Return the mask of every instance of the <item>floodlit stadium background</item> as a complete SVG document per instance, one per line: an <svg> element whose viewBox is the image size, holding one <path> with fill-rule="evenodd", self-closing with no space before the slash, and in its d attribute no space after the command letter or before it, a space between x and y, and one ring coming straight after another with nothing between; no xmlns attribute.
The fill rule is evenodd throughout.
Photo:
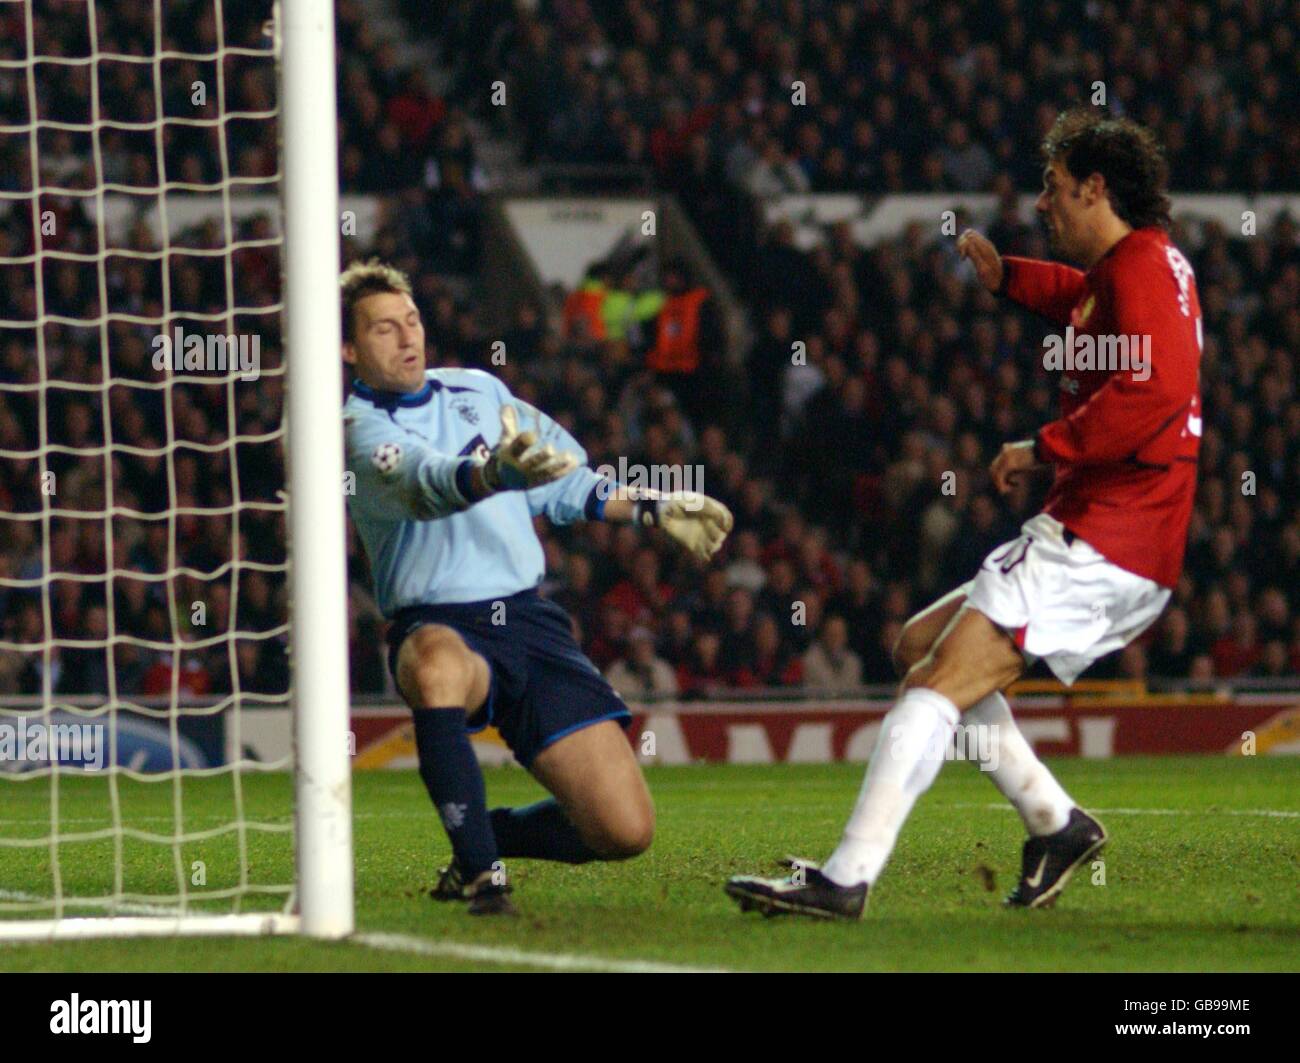
<svg viewBox="0 0 1300 1063"><path fill-rule="evenodd" d="M549 564L545 591L573 614L586 650L629 697L712 701L786 695L803 711L893 680L889 649L907 615L961 580L1038 505L1043 485L997 500L985 471L998 446L1050 420L1055 398L1036 321L981 292L953 249L953 227L977 226L1005 253L1047 254L1029 207L1040 176L1034 149L1058 108L1093 101L1151 124L1169 150L1180 244L1194 261L1205 315L1201 484L1184 576L1173 605L1150 636L1089 673L1131 698L1143 691L1244 691L1224 732L1279 720L1279 693L1300 667L1300 404L1295 403L1300 332L1300 250L1295 223L1300 152L1297 4L901 3L448 3L340 0L337 14L344 258L383 256L411 273L428 332L430 365L482 366L573 429L595 464L688 467L737 514L737 532L704 575L659 539L604 525L542 530ZM188 651L175 678L171 656L135 647L53 650L59 695L104 695L112 669L120 696L218 697L232 689L278 696L289 682L284 634ZM286 621L283 514L272 507L240 516L243 556L238 582L181 577L175 600L207 602L206 631L281 632ZM276 123L235 119L220 153L210 131L171 125L165 149L169 176L200 184L231 177L268 179L251 193L275 192ZM271 433L280 420L281 378L240 385L233 413L224 388L176 387L175 439L201 442ZM0 615L7 639L104 637L103 583L59 581L48 633L35 594L5 587ZM394 705L365 558L354 535L349 541L351 676L357 704ZM670 268L708 295L695 340L699 369L674 379L653 373ZM228 305L223 257L171 255L167 283L172 306L219 313ZM100 71L103 117L156 119L150 67L113 62ZM168 600L159 582L115 581L116 631L145 638L169 630ZM104 439L98 396L56 389L49 398L49 442L91 447ZM202 508L230 503L231 461L180 450L175 463L177 497ZM42 267L50 312L93 317L100 297L93 265L59 262ZM156 313L164 281L157 259L109 258L109 303ZM157 396L125 389L112 395L114 443L148 448L166 435ZM158 180L152 136L113 132L102 138L105 177L141 188ZM93 575L107 564L99 521L53 521L53 567ZM274 66L237 56L225 66L226 110L262 114L275 104ZM233 297L241 308L272 307L280 297L276 246L236 254ZM231 559L229 520L182 517L179 565L208 573ZM153 513L169 503L158 460L123 454L115 461L116 500ZM273 500L284 479L278 440L235 447L240 498ZM50 377L95 380L99 332L48 326ZM42 133L42 178L73 187L92 179L88 136ZM152 5L103 5L100 47L143 53L153 48ZM37 12L37 47L78 55L86 32L82 4L54 4ZM168 39L184 51L216 45L212 3L166 3ZM87 73L73 66L42 71L45 116L84 119ZM0 565L9 576L40 575L39 524L7 520ZM114 373L152 380L150 329L110 325ZM140 524L115 536L121 563L147 573L167 569L166 537ZM215 74L214 64L163 62L163 114L192 110L191 85ZM217 237L202 195L173 211L170 245L201 247ZM225 7L225 45L264 48L268 4ZM65 506L93 508L99 486L75 456L51 456ZM36 402L8 393L0 407L0 447L16 449L35 434ZM35 462L0 462L0 509L18 513L36 497ZM160 247L156 213L131 214L129 194L111 206L124 244L144 253ZM0 693L39 693L39 656L0 653ZM80 201L56 199L61 247L93 246L93 222ZM30 318L31 267L4 267L0 318ZM0 374L11 384L37 379L23 336L0 334ZM0 137L0 189L26 187L23 139ZM0 249L15 256L29 239L26 214L0 200ZM385 736L401 711L367 708L357 718L359 753ZM265 367L279 365L278 321L273 313L236 322L259 333ZM239 213L240 238L273 237L275 224L253 195ZM19 6L3 5L0 49L17 56ZM24 108L22 79L5 70L0 106ZM1073 723L1056 747L1079 753L1089 740ZM1105 750L1146 749L1144 737L1122 737ZM728 757L727 746L706 740L697 755ZM839 758L852 738L836 731L830 751ZM391 761L377 745L361 763Z"/></svg>

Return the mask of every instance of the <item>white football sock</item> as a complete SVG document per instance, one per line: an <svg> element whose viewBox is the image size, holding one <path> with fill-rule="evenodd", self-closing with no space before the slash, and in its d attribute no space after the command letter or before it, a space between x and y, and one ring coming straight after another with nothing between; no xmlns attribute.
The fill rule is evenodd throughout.
<svg viewBox="0 0 1300 1063"><path fill-rule="evenodd" d="M959 716L956 706L944 695L926 688L910 688L882 720L881 728L857 802L840 843L822 870L834 883L847 886L863 882L874 883L888 859L901 828L918 797L932 784L942 765Z"/></svg>
<svg viewBox="0 0 1300 1063"><path fill-rule="evenodd" d="M974 749L990 751L990 757L979 762L981 769L1018 811L1030 835L1045 835L1061 829L1066 825L1070 810L1076 805L1046 767L1038 759L1014 720L1005 697L999 692L994 692L972 706L964 716L963 724L991 727L992 732L988 739L972 743Z"/></svg>

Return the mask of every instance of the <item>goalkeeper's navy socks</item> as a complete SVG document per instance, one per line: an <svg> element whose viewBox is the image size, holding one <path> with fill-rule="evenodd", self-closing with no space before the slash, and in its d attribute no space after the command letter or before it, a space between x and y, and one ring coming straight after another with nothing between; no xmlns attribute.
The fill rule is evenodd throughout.
<svg viewBox="0 0 1300 1063"><path fill-rule="evenodd" d="M543 859L574 864L580 864L599 859L599 855L584 842L579 832L554 799L547 799L528 806L513 808L502 807L491 810L490 818L500 856Z"/></svg>
<svg viewBox="0 0 1300 1063"><path fill-rule="evenodd" d="M485 784L466 727L466 712L462 707L414 710L413 716L420 774L450 839L456 860L466 880L471 882L481 873L491 868L499 855L486 804Z"/></svg>

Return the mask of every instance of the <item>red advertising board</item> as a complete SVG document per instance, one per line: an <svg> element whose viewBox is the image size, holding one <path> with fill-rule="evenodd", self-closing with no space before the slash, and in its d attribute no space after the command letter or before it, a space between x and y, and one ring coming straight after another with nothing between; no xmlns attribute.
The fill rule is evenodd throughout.
<svg viewBox="0 0 1300 1063"><path fill-rule="evenodd" d="M1041 755L1104 758L1133 754L1300 754L1300 696L1292 694L1241 695L1220 699L1209 697L1082 698L1030 696L1012 701L1019 727ZM818 763L869 758L888 700L665 703L653 706L633 706L634 718L628 735L647 763ZM414 765L414 747L409 734L410 713L399 705L355 710L356 767L406 767ZM508 753L491 730L476 744L484 761L508 760Z"/></svg>

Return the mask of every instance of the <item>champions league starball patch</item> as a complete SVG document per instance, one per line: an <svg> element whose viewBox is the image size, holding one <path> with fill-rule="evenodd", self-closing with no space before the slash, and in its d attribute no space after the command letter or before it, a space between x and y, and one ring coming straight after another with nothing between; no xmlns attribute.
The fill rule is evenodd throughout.
<svg viewBox="0 0 1300 1063"><path fill-rule="evenodd" d="M378 445L371 455L372 464L382 477L390 477L396 473L400 467L403 457L403 451L400 445L394 442L389 442Z"/></svg>

